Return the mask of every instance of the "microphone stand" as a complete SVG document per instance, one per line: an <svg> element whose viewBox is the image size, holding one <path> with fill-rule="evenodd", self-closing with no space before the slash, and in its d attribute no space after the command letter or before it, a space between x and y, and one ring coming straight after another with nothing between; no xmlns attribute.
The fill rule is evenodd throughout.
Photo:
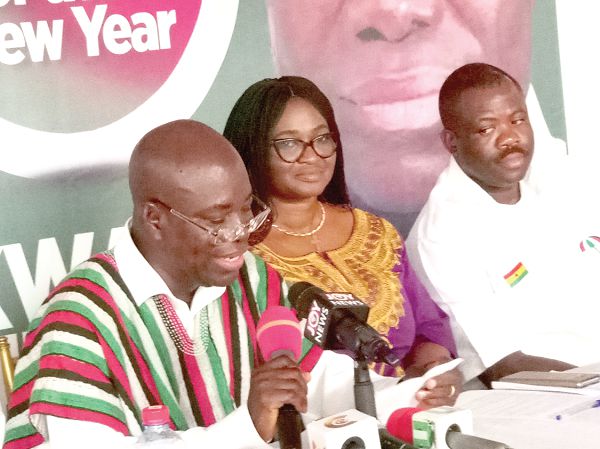
<svg viewBox="0 0 600 449"><path fill-rule="evenodd" d="M370 378L368 363L368 361L359 350L356 354L354 366L354 390L355 406L357 410L364 413L377 418L374 392L374 388Z"/></svg>

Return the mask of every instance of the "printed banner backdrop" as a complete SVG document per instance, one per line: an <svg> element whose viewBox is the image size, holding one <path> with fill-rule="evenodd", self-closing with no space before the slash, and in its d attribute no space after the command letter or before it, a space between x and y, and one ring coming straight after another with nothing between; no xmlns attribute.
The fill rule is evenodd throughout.
<svg viewBox="0 0 600 449"><path fill-rule="evenodd" d="M32 315L53 286L75 265L96 252L112 246L130 213L131 206L127 182L127 163L134 145L144 133L157 125L174 119L194 117L220 130L234 101L250 83L273 73L265 11L262 1L218 0L135 0L107 1L0 0L0 131L3 141L0 151L0 286L0 335L25 330Z"/></svg>
<svg viewBox="0 0 600 449"><path fill-rule="evenodd" d="M22 333L36 308L54 285L78 262L113 245L131 211L125 168L134 143L149 129L172 119L194 117L221 131L231 107L244 89L257 80L276 75L277 71L272 55L268 13L277 0L175 0L122 0L115 2L88 0L0 0L0 134L2 138L0 165L0 334ZM556 136L565 138L555 7L553 0L538 0L533 17L533 60L532 80L551 130ZM367 203L361 206L377 211L377 205ZM372 30L361 38L378 38ZM570 27L561 22L561 34Z"/></svg>

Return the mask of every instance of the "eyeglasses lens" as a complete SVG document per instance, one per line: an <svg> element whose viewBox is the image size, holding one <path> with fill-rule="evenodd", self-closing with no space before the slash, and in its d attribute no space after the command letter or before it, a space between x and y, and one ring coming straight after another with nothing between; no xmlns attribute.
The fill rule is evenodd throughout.
<svg viewBox="0 0 600 449"><path fill-rule="evenodd" d="M240 223L236 226L231 228L219 228L215 237L215 244L236 241L244 235L249 234L255 231L264 223L270 212L270 208L263 203L254 196L251 208L252 212L249 212L250 219L245 223Z"/></svg>
<svg viewBox="0 0 600 449"><path fill-rule="evenodd" d="M282 139L274 140L273 143L278 154L284 161L292 163L298 161L308 146L312 147L316 154L322 158L327 158L332 156L336 152L337 144L331 132L315 137L311 142L306 142L299 139Z"/></svg>

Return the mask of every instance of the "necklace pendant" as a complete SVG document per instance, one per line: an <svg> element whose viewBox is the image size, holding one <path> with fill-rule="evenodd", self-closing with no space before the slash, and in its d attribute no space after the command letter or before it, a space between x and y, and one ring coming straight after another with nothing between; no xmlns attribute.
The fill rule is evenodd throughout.
<svg viewBox="0 0 600 449"><path fill-rule="evenodd" d="M287 230L282 228L275 224L272 224L272 227L278 231L284 234L296 237L307 237L312 236L318 232L323 226L325 222L326 216L326 211L324 206L320 201L319 204L321 212L321 219L317 226L313 230L303 233L299 233L292 231Z"/></svg>

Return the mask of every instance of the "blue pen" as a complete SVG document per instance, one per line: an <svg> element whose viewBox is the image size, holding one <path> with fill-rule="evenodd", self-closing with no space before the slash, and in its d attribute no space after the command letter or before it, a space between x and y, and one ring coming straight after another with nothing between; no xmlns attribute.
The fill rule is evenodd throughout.
<svg viewBox="0 0 600 449"><path fill-rule="evenodd" d="M554 415L554 419L561 420L578 413L589 409L594 408L600 407L600 399L589 400L565 409Z"/></svg>

